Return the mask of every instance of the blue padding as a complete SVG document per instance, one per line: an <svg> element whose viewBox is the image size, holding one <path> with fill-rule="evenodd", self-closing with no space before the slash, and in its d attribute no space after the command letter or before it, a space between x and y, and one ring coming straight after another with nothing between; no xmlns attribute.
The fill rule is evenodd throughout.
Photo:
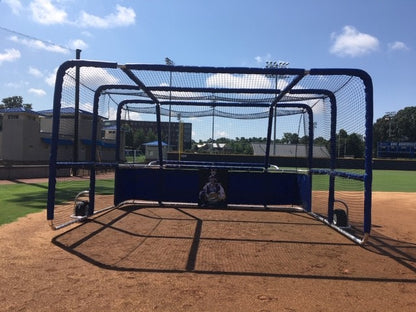
<svg viewBox="0 0 416 312"><path fill-rule="evenodd" d="M133 199L154 200L158 200L161 191L160 188L159 169L141 170L128 169L124 170L116 169L115 178L115 196L114 200L116 205L126 200Z"/></svg>
<svg viewBox="0 0 416 312"><path fill-rule="evenodd" d="M236 172L229 175L229 181L228 200L230 203L243 204L259 204L263 205L280 204L301 204L300 194L298 190L297 175L292 173L258 173Z"/></svg>
<svg viewBox="0 0 416 312"><path fill-rule="evenodd" d="M199 185L199 172L195 170L163 170L163 192L162 201L184 202L188 202L195 203L198 201Z"/></svg>
<svg viewBox="0 0 416 312"><path fill-rule="evenodd" d="M148 168L116 168L115 189L115 205L131 199L170 202L198 203L198 195L202 185L200 170ZM309 176L295 173L268 173L236 171L230 171L226 174L227 180L224 184L228 204L277 205L300 205L307 209L310 205L310 199L311 189Z"/></svg>
<svg viewBox="0 0 416 312"><path fill-rule="evenodd" d="M190 203L197 202L199 189L199 173L195 170L164 170L156 168L140 168L142 169L132 168L124 169L117 168L115 182L115 205L126 200L135 199L158 201L186 202Z"/></svg>
<svg viewBox="0 0 416 312"><path fill-rule="evenodd" d="M310 175L302 174L298 174L297 176L297 180L299 191L299 193L302 203L301 205L305 210L310 212L312 209L311 205L312 195L312 188L311 177Z"/></svg>

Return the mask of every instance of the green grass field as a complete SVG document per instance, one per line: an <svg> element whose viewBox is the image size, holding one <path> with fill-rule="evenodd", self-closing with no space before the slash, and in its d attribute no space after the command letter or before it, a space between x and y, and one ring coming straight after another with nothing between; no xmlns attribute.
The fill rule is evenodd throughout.
<svg viewBox="0 0 416 312"><path fill-rule="evenodd" d="M381 170L373 170L373 183L372 187L373 191L386 192L416 192L416 171L403 171ZM359 191L363 189L363 183L355 180L353 180L338 178L335 187L336 190ZM327 190L329 183L328 175L313 175L313 190Z"/></svg>
<svg viewBox="0 0 416 312"><path fill-rule="evenodd" d="M0 225L12 222L29 213L42 211L46 208L47 196L47 183L36 183L32 184L21 183L17 184L8 184L0 186ZM390 192L416 192L416 171L401 171L375 170L373 173L373 191ZM56 194L57 203L69 200L73 200L76 194L80 191L88 189L89 181L68 181L59 183ZM97 180L97 194L112 194L114 186L113 180Z"/></svg>
<svg viewBox="0 0 416 312"><path fill-rule="evenodd" d="M0 185L0 225L3 224L12 222L21 217L29 213L42 211L46 208L48 187L48 183L34 183L32 184L22 183L12 184ZM56 192L56 202L58 203L69 200L67 199L73 200L78 192L88 189L89 181L66 181L64 182L60 182ZM96 187L97 194L113 194L114 183L113 180L97 180Z"/></svg>
<svg viewBox="0 0 416 312"><path fill-rule="evenodd" d="M416 171L400 171L378 170L373 170L373 191L390 192L416 192Z"/></svg>

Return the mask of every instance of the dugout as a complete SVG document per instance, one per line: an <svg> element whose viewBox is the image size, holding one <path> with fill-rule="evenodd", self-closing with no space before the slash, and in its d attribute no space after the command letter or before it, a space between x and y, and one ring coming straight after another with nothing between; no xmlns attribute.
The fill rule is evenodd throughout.
<svg viewBox="0 0 416 312"><path fill-rule="evenodd" d="M171 204L190 205L198 209L271 209L290 208L310 214L360 244L365 242L371 230L372 133L373 104L371 77L364 71L355 69L323 69L206 67L145 64L124 64L73 59L62 64L57 72L54 97L54 111L48 192L47 217L54 228L91 217L103 209L97 209L96 169L114 168L114 205L104 209L116 209L125 204L141 201L155 202L162 206ZM59 159L60 107L68 103L88 104L93 115L90 158L86 161L64 161ZM242 162L217 160L199 155L198 161L185 159L185 153L193 153L183 147L183 125L192 122L192 136L207 139L212 143L228 139L230 144L244 144L248 138L264 142L264 155L256 162ZM84 214L72 216L74 220L56 223L56 205L60 193L56 170L67 167L88 169L90 173L88 200L74 202L85 205ZM157 125L157 159L147 164L128 163L124 160L121 141L123 118L155 121ZM340 130L355 133L365 147L365 157L359 168L352 169L344 168L337 161L338 134ZM105 163L97 157L97 123L99 115L108 115L115 112L116 136L115 161ZM279 136L291 135L304 153L294 153L291 167L283 167L273 162ZM315 163L313 146L326 143L329 154L328 159ZM167 159L162 142L167 142L169 151L173 136L178 143L176 147L177 160ZM202 193L210 187L218 191L214 198ZM173 132L169 126L174 120L179 124ZM215 181L217 186L205 186L209 181Z"/></svg>

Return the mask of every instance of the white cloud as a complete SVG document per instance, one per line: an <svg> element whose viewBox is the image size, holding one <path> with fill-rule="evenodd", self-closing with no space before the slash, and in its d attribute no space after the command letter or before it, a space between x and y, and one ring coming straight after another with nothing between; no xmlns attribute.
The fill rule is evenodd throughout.
<svg viewBox="0 0 416 312"><path fill-rule="evenodd" d="M22 81L16 82L8 82L4 84L7 88L18 89L25 88L28 84L29 86L29 82L21 80Z"/></svg>
<svg viewBox="0 0 416 312"><path fill-rule="evenodd" d="M84 11L81 12L79 20L76 24L82 27L105 28L111 28L115 27L128 26L134 24L136 15L134 9L117 5L116 10L117 12L108 15L104 17L95 16Z"/></svg>
<svg viewBox="0 0 416 312"><path fill-rule="evenodd" d="M42 72L38 69L33 67L29 67L29 71L28 71L30 75L31 75L38 78L43 77L43 76Z"/></svg>
<svg viewBox="0 0 416 312"><path fill-rule="evenodd" d="M251 75L244 75L240 76L229 74L214 74L207 79L206 83L208 87L217 87L222 88L220 87L231 88L268 88L272 87L271 82L267 77L260 75L253 76Z"/></svg>
<svg viewBox="0 0 416 312"><path fill-rule="evenodd" d="M408 51L409 49L405 43L400 41L396 41L392 43L390 43L388 44L389 48L389 50L394 51Z"/></svg>
<svg viewBox="0 0 416 312"><path fill-rule="evenodd" d="M379 40L371 35L359 32L355 27L351 26L345 26L340 34L332 33L331 37L333 41L333 44L330 49L330 53L334 54L338 56L344 56L355 57L365 55L377 50L379 46Z"/></svg>
<svg viewBox="0 0 416 312"><path fill-rule="evenodd" d="M14 42L22 44L28 47L33 48L39 50L43 50L56 53L67 54L69 53L69 49L50 43L50 44L40 40L34 39L19 38L18 36L11 36L9 39Z"/></svg>
<svg viewBox="0 0 416 312"><path fill-rule="evenodd" d="M171 91L173 92L165 91L154 91L153 93L158 97L163 98L163 97L167 99L167 98L172 97L173 99L176 98L183 98L181 99L188 98L190 99L195 98L200 98L204 97L204 95L200 93L196 92L189 92ZM161 83L160 86L162 87L166 87L170 85L167 83Z"/></svg>
<svg viewBox="0 0 416 312"><path fill-rule="evenodd" d="M9 6L13 13L13 14L18 15L20 14L20 12L22 9L23 8L21 2L18 0L3 0L4 3Z"/></svg>
<svg viewBox="0 0 416 312"><path fill-rule="evenodd" d="M74 39L76 40L71 40L69 43L69 47L75 50L76 49L84 49L88 47L88 45L81 39Z"/></svg>
<svg viewBox="0 0 416 312"><path fill-rule="evenodd" d="M105 115L102 115L105 117L109 119L110 120L116 120L117 116L117 110L114 106L110 106L108 110Z"/></svg>
<svg viewBox="0 0 416 312"><path fill-rule="evenodd" d="M93 37L92 33L91 33L88 31L85 30L81 32L82 35L86 37Z"/></svg>
<svg viewBox="0 0 416 312"><path fill-rule="evenodd" d="M112 75L106 70L102 68L80 68L80 78L82 83L88 87L94 89L102 85L109 85L116 84L120 81L116 77ZM64 76L64 84L68 87L73 87L75 84L73 77L75 77L75 68L71 68L66 72L69 74ZM56 72L52 75L54 76L53 84L51 79L48 81L54 85L55 81Z"/></svg>
<svg viewBox="0 0 416 312"><path fill-rule="evenodd" d="M39 89L31 88L27 91L30 93L34 94L38 96L45 96L46 94L46 93L43 89Z"/></svg>
<svg viewBox="0 0 416 312"><path fill-rule="evenodd" d="M0 53L0 65L4 62L11 62L21 57L21 54L19 50L15 49L5 49L5 53Z"/></svg>
<svg viewBox="0 0 416 312"><path fill-rule="evenodd" d="M49 25L54 24L61 24L67 22L67 14L65 11L54 6L50 0L35 0L30 3L30 8L32 12L32 16L35 21L41 24Z"/></svg>
<svg viewBox="0 0 416 312"><path fill-rule="evenodd" d="M136 14L133 8L117 5L114 12L103 17L91 14L84 11L80 11L78 19L69 16L63 5L66 1L54 0L32 0L29 4L24 7L20 0L2 0L9 6L13 13L17 15L24 10L30 13L33 20L38 23L45 25L64 24L87 28L109 28L129 26L130 25L135 24Z"/></svg>
<svg viewBox="0 0 416 312"><path fill-rule="evenodd" d="M262 64L264 67L264 65L266 61L270 61L271 59L271 54L269 53L264 56L257 56L254 58L257 64Z"/></svg>
<svg viewBox="0 0 416 312"><path fill-rule="evenodd" d="M143 120L142 114L135 112L130 112L126 120ZM125 114L123 117L122 115L122 118L126 118Z"/></svg>
<svg viewBox="0 0 416 312"><path fill-rule="evenodd" d="M218 138L222 138L226 137L225 138L229 137L229 134L225 131L217 130L216 133L216 137Z"/></svg>
<svg viewBox="0 0 416 312"><path fill-rule="evenodd" d="M45 79L45 81L48 85L53 87L55 84L56 79L56 75L58 68L55 68L53 72L53 73L48 74Z"/></svg>

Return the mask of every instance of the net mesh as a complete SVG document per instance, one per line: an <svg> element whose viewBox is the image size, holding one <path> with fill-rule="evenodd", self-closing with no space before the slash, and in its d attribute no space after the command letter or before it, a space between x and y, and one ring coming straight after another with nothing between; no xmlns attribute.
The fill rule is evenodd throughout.
<svg viewBox="0 0 416 312"><path fill-rule="evenodd" d="M180 153L189 159L196 154L244 155L248 159L252 157L265 157L267 139L270 139L270 159L282 169L306 170L308 148L313 150L312 169L365 175L365 161L351 163L351 158L364 159L366 142L366 120L370 118L363 79L347 72L316 74L297 69L283 69L215 68L134 64L118 66L80 66L78 129L75 125L74 115L76 104L76 66L67 69L64 76L60 103L61 107L57 161L91 161L92 127L95 91L100 87L106 86L100 94L96 109L98 116L96 163L114 162L116 153L120 153L121 162L133 161L124 152L115 150L115 137L116 113L120 103L126 103L121 110L123 141L122 149L145 154L145 143L158 139L156 123L158 110L160 111L161 139L167 146L168 154ZM335 206L340 205L348 208L351 225L361 225L363 221L364 185L362 179L353 179L349 176L339 175L335 178ZM313 184L312 199L312 210L327 218L329 174L311 172ZM313 147L308 146L309 129L313 117ZM75 131L79 133L78 141L74 140ZM303 106L308 106L311 111L311 116ZM331 92L337 103L331 102Z"/></svg>

